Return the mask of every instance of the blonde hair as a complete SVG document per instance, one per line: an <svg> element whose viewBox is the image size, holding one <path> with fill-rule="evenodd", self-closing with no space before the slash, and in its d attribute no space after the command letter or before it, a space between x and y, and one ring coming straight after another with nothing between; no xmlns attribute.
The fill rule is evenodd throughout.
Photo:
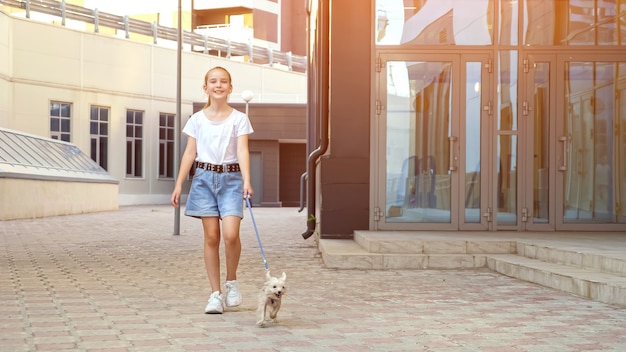
<svg viewBox="0 0 626 352"><path fill-rule="evenodd" d="M232 88L232 79L231 75L228 70L220 66L216 66L210 69L209 69L205 75L204 82L204 86L206 87L208 82L209 74L213 71L218 69L223 71L227 74L229 82ZM203 109L205 109L211 105L211 99L209 95L208 98L207 102L204 106Z"/></svg>

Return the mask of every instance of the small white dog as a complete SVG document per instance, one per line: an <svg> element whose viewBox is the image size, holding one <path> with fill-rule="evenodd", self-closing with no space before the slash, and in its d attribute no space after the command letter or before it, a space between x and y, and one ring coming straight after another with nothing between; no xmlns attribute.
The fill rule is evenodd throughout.
<svg viewBox="0 0 626 352"><path fill-rule="evenodd" d="M283 272L281 277L271 277L269 269L266 272L266 280L262 290L259 295L257 314L257 326L261 327L265 327L267 322L277 322L277 314L281 306L281 300L286 291L285 281L287 275Z"/></svg>

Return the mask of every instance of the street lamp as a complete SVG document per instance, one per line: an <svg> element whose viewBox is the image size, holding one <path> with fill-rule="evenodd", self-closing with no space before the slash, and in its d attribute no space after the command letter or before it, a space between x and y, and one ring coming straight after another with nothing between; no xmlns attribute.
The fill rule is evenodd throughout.
<svg viewBox="0 0 626 352"><path fill-rule="evenodd" d="M244 100L246 104L245 107L245 111L246 115L248 115L249 109L249 103L252 99L254 94L253 93L252 91L248 90L243 90L241 94L242 99Z"/></svg>

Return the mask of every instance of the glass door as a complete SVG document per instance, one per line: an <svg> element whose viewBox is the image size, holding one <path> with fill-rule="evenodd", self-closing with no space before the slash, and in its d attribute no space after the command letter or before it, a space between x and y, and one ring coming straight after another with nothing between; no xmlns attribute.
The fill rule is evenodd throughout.
<svg viewBox="0 0 626 352"><path fill-rule="evenodd" d="M556 219L557 229L570 230L625 231L626 225L626 57L615 55L559 55L558 60L558 67L563 68L558 72L557 80L564 83L559 85L560 109L557 113L557 160L557 189Z"/></svg>
<svg viewBox="0 0 626 352"><path fill-rule="evenodd" d="M376 129L379 135L378 176L382 184L377 187L376 224L377 229L487 229L489 221L483 214L487 208L486 204L489 178L485 171L486 165L481 162L489 149L483 146L487 116L490 112L488 98L490 90L489 75L491 65L488 54L381 54L379 61L381 69L377 80L378 94L376 107L377 123Z"/></svg>
<svg viewBox="0 0 626 352"><path fill-rule="evenodd" d="M557 103L556 96L556 55L542 55L534 54L526 57L522 63L522 78L520 104L521 111L520 128L523 132L520 144L520 160L521 170L519 200L520 198L519 225L519 230L549 231L555 229L555 176L558 171L557 162L557 156L555 150L558 142L555 131L557 122L556 107Z"/></svg>

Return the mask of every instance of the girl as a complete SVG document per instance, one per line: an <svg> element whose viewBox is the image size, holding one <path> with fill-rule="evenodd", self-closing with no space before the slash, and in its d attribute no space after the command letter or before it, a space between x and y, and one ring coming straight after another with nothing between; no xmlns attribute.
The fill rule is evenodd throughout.
<svg viewBox="0 0 626 352"><path fill-rule="evenodd" d="M171 197L171 204L178 208L183 184L191 167L195 164L196 169L194 174L185 209L185 215L200 218L202 222L204 235L204 255L205 267L212 291L204 312L211 314L223 314L224 306L233 307L241 304L242 298L237 281L237 270L241 253L240 230L240 223L243 216L243 202L245 197L252 197L253 193L250 180L250 161L248 145L248 135L254 132L247 115L234 109L228 105L228 97L233 88L230 72L221 67L214 67L206 73L203 89L209 98L203 109L192 115L182 131L188 138L174 190ZM225 295L221 293L219 248L221 235L223 235L225 248L226 270Z"/></svg>

